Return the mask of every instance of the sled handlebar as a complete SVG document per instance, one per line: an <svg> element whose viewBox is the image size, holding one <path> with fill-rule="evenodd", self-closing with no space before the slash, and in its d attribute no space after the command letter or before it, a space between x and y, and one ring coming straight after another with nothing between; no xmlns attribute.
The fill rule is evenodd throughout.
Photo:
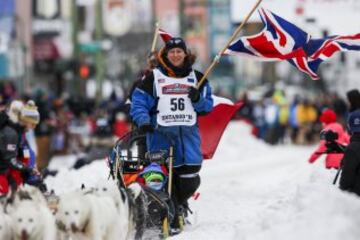
<svg viewBox="0 0 360 240"><path fill-rule="evenodd" d="M160 151L152 152L146 152L145 155L145 160L149 163L155 162L160 164L164 164L168 158L169 156L169 152L166 150L158 150Z"/></svg>
<svg viewBox="0 0 360 240"><path fill-rule="evenodd" d="M138 141L146 136L146 133L141 132L138 128L127 133L123 136L115 143L115 147L119 145L121 145L123 149L131 147L131 146L134 142ZM162 130L159 128L155 128L153 132L161 135L165 137L170 144L170 145L174 145L175 143L175 139L176 135L172 133L166 132Z"/></svg>

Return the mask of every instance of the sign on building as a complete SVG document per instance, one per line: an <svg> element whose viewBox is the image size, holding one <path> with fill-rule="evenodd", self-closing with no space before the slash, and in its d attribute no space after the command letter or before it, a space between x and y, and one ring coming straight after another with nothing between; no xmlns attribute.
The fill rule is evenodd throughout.
<svg viewBox="0 0 360 240"><path fill-rule="evenodd" d="M132 17L131 12L129 8L129 4L124 0L103 0L103 23L105 32L110 35L117 36L121 36L125 34L129 31L131 27Z"/></svg>

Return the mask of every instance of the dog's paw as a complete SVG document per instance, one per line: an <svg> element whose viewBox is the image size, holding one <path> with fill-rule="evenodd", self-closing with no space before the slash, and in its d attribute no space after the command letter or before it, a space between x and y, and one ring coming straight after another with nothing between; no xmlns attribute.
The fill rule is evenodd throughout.
<svg viewBox="0 0 360 240"><path fill-rule="evenodd" d="M135 201L138 197L139 197L142 192L142 188L140 184L136 182L132 183L126 188L130 191L129 192L132 196Z"/></svg>

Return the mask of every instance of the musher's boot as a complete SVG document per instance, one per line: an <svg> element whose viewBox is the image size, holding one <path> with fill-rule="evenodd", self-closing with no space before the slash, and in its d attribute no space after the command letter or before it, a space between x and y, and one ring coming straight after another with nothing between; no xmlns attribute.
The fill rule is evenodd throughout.
<svg viewBox="0 0 360 240"><path fill-rule="evenodd" d="M186 225L190 225L192 224L190 220L189 219L189 214L193 214L193 213L188 204L188 202L187 202L183 204L183 210L184 224ZM190 218L191 220L191 217Z"/></svg>
<svg viewBox="0 0 360 240"><path fill-rule="evenodd" d="M177 213L175 215L172 223L171 224L170 235L174 235L178 234L184 230L185 219L184 218L184 209L181 205L180 207L179 205Z"/></svg>

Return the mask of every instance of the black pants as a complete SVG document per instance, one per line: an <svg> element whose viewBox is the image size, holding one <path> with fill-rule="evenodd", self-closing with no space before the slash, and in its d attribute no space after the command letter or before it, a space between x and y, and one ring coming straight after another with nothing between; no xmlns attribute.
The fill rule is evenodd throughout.
<svg viewBox="0 0 360 240"><path fill-rule="evenodd" d="M200 185L200 178L199 174L198 174L201 168L201 166L189 166L185 165L180 167L174 168L174 179L173 185L174 187L172 196L175 206L176 207L180 205L185 205L187 204L187 200L193 195Z"/></svg>

